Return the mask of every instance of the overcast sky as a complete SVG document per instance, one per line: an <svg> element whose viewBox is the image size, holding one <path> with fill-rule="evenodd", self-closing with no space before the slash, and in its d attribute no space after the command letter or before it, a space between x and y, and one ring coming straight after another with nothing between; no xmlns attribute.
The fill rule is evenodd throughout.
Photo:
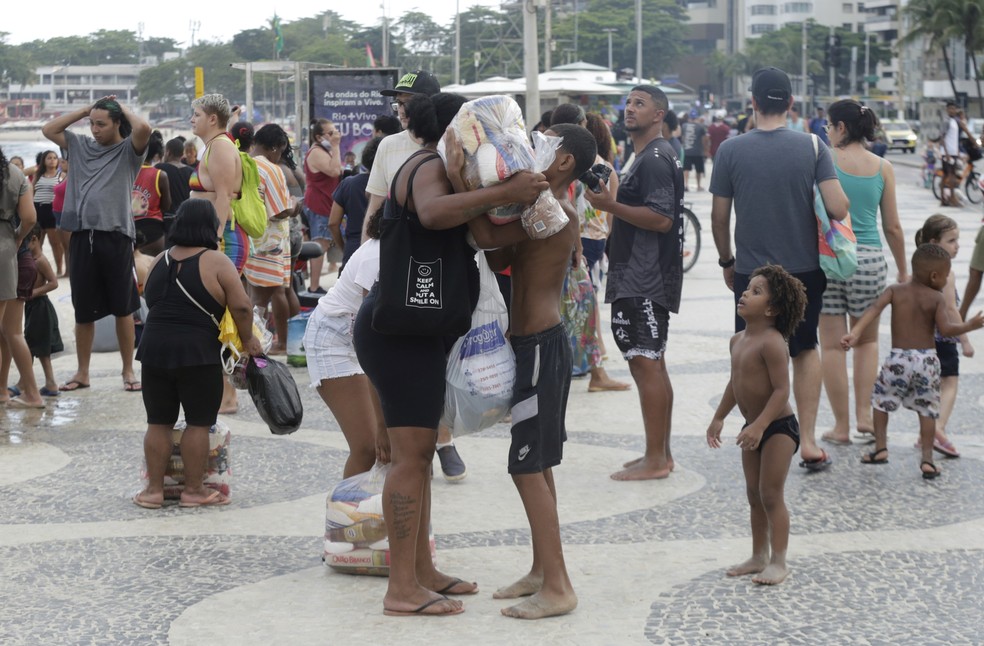
<svg viewBox="0 0 984 646"><path fill-rule="evenodd" d="M229 41L239 31L264 26L274 13L271 8L269 15L243 10L250 2L237 7L226 2L158 3L151 2L85 3L74 0L49 0L38 7L44 15L32 10L21 1L13 0L18 9L4 11L0 31L8 33L5 43L14 44L55 37L84 36L101 29L139 31L142 22L144 37L174 38L179 44L191 44L193 20L197 25L194 41L209 40ZM346 19L364 25L376 24L383 14L382 2L349 2L343 1L327 3L323 0L292 0L277 9L283 23L318 15L329 5ZM456 2L448 0L385 0L386 14L393 19L410 10L425 10L438 24L445 25L454 18ZM474 5L498 7L501 0L459 0L461 12Z"/></svg>

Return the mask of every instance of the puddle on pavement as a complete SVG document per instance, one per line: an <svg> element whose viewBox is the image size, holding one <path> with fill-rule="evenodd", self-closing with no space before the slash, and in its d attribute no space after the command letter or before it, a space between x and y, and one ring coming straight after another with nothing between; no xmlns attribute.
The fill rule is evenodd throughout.
<svg viewBox="0 0 984 646"><path fill-rule="evenodd" d="M54 401L48 400L45 410L9 410L4 407L0 409L0 444L20 445L31 440L31 430L36 429L45 429L63 427L78 422L82 401L76 398L62 397Z"/></svg>

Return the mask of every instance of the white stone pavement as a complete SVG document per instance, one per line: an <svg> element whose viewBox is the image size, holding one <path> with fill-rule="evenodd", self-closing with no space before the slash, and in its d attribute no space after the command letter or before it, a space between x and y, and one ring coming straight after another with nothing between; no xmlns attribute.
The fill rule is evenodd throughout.
<svg viewBox="0 0 984 646"><path fill-rule="evenodd" d="M917 426L912 414L893 415L890 428L891 464L866 468L857 461L863 446L826 447L836 460L828 471L814 474L792 466L786 489L792 520L789 580L771 589L723 576L725 566L748 557L750 542L738 448L706 449L704 431L727 378L732 304L717 267L709 229L710 195L692 192L686 195L705 226L701 259L685 279L683 310L672 321L667 361L676 393L673 433L677 470L664 482L616 483L607 476L643 448L637 392L588 394L585 380L574 380L568 415L569 443L556 474L567 562L581 604L573 614L532 623L504 618L490 592L524 574L530 559L526 518L504 466L509 433L505 424L457 441L469 475L460 485L434 479L434 525L440 568L481 585L481 594L464 598L467 611L458 617L396 619L381 615L385 579L342 575L320 564L326 492L339 479L346 445L330 414L311 389L303 388L305 423L294 436L272 437L244 394L240 414L223 418L232 430L233 501L229 508L143 511L128 501L138 486L144 418L140 396L123 392L117 354L97 354L93 362L92 388L51 400L43 412L0 410L0 644L334 644L367 643L436 644L631 644L982 643L979 626L984 607L984 501L980 492L984 439L981 427L981 359L962 360L961 395L950 430L964 457L940 462L944 474L934 482L922 481L913 444ZM911 159L892 154L898 164L900 208L908 242L925 217L936 211L931 193L917 186ZM948 211L961 222L964 247L954 266L962 289L981 211L970 207ZM69 350L54 360L62 380L74 370L67 284L55 293ZM630 380L609 336L609 372L617 379ZM733 415L724 434L733 438L742 422ZM294 369L298 384L307 385L306 370ZM823 404L819 429L832 422ZM886 316L881 348L888 348Z"/></svg>

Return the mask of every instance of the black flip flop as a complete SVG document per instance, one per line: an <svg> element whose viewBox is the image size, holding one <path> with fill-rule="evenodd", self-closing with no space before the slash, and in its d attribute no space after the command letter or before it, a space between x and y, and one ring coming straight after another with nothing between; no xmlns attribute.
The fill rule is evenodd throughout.
<svg viewBox="0 0 984 646"><path fill-rule="evenodd" d="M923 479L931 480L937 478L941 474L941 470L933 463L928 461L922 461L920 465L920 469L922 474ZM921 468L925 465L929 465L934 470L930 472L924 471Z"/></svg>
<svg viewBox="0 0 984 646"><path fill-rule="evenodd" d="M889 460L888 457L880 458L880 460L877 456L883 453L887 454L888 450L886 447L875 451L866 453L861 460L861 464L874 465L878 465L887 464Z"/></svg>

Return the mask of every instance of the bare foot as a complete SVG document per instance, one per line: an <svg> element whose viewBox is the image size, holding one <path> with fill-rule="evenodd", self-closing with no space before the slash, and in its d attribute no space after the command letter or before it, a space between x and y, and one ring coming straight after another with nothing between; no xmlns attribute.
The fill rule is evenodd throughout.
<svg viewBox="0 0 984 646"><path fill-rule="evenodd" d="M504 608L500 611L504 616L523 619L536 619L566 614L574 610L577 605L577 596L572 592L564 596L547 598L541 591L515 605Z"/></svg>
<svg viewBox="0 0 984 646"><path fill-rule="evenodd" d="M630 389L630 384L617 381L607 377L603 379L593 379L589 381L588 392L617 391L624 391Z"/></svg>
<svg viewBox="0 0 984 646"><path fill-rule="evenodd" d="M493 593L493 598L498 599L510 599L523 597L532 595L540 591L542 587L543 581L542 575L535 575L530 573L510 585L500 588Z"/></svg>
<svg viewBox="0 0 984 646"><path fill-rule="evenodd" d="M629 469L634 467L643 461L644 457L640 457L624 463L623 466L624 469ZM667 465L670 471L671 472L675 470L675 462L671 459L667 459Z"/></svg>
<svg viewBox="0 0 984 646"><path fill-rule="evenodd" d="M726 571L727 576L743 576L749 574L754 574L763 572L768 565L767 558L754 556L744 562L733 566Z"/></svg>
<svg viewBox="0 0 984 646"><path fill-rule="evenodd" d="M760 574L752 578L752 582L763 585L776 585L782 583L788 574L788 569L785 564L770 563Z"/></svg>
<svg viewBox="0 0 984 646"><path fill-rule="evenodd" d="M622 481L628 481L658 479L666 479L670 474L671 470L668 463L663 468L656 465L652 465L648 460L642 459L634 465L615 473L610 476L613 480Z"/></svg>

